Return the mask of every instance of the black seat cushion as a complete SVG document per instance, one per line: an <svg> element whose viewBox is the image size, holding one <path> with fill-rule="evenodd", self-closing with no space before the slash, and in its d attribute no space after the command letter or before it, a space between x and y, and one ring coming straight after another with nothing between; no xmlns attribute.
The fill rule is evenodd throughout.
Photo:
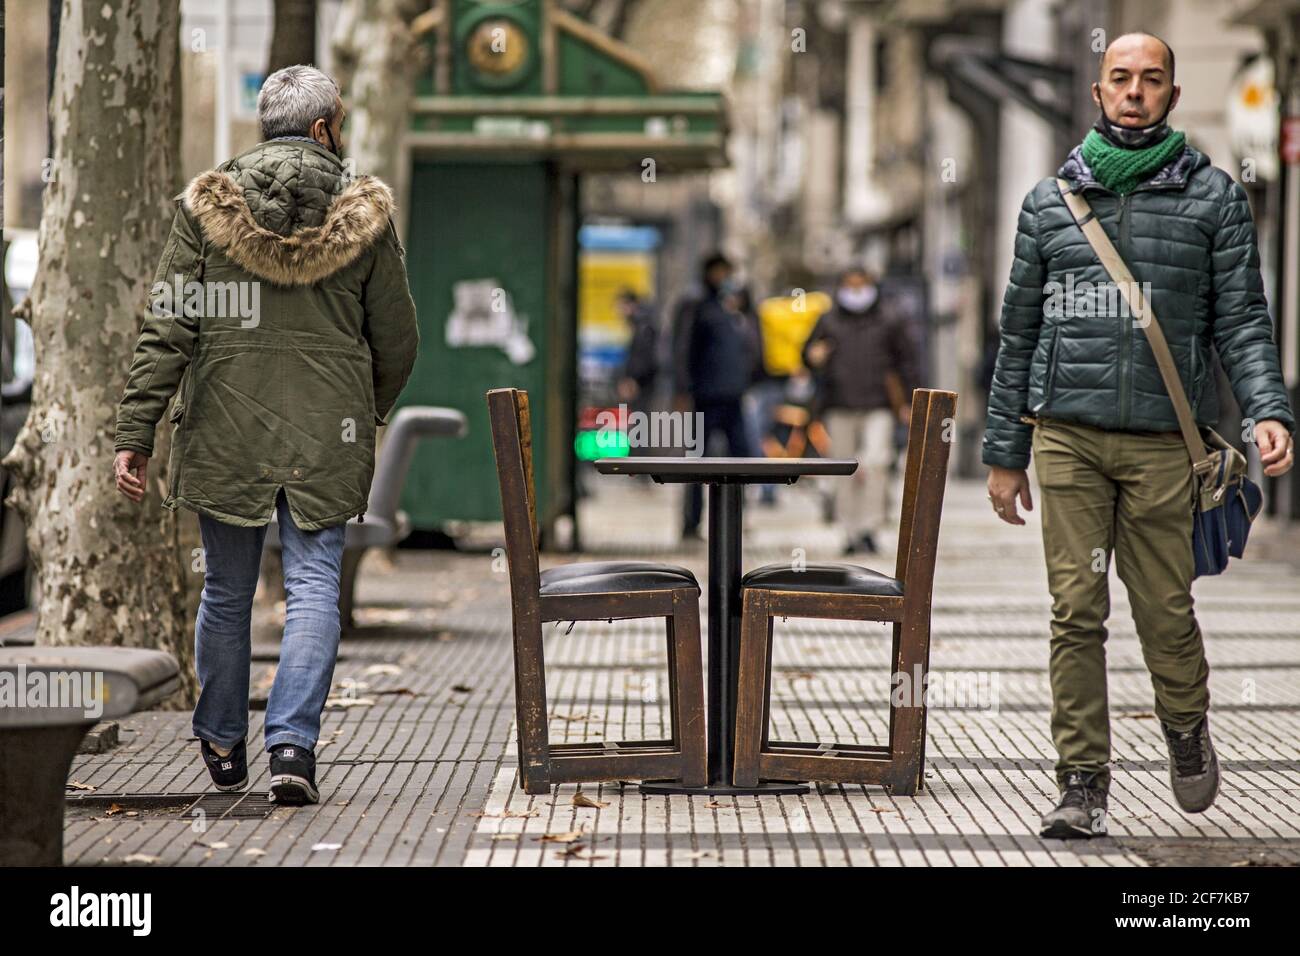
<svg viewBox="0 0 1300 956"><path fill-rule="evenodd" d="M655 562L624 561L574 563L543 570L540 575L540 594L547 595L580 594L614 592L661 590L689 587L699 590L699 586L692 572L683 567Z"/></svg>
<svg viewBox="0 0 1300 956"><path fill-rule="evenodd" d="M903 585L900 580L861 566L833 563L815 564L811 562L798 571L788 563L765 565L747 573L742 579L742 586L772 590L903 597Z"/></svg>

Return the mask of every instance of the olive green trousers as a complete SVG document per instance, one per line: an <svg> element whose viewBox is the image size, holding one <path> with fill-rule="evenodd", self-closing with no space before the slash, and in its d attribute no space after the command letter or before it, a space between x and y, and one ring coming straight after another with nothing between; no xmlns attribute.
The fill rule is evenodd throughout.
<svg viewBox="0 0 1300 956"><path fill-rule="evenodd" d="M1059 783L1068 771L1101 772L1100 779L1109 784L1110 737L1105 646L1110 605L1108 571L1112 557L1127 591L1145 663L1153 681L1156 716L1177 730L1191 729L1208 710L1208 666L1190 591L1194 568L1191 545L1194 486L1186 448L1178 433L1128 433L1045 419L1034 428L1032 450L1040 490L1041 524L1053 607L1049 672L1053 698L1051 730L1058 757L1055 771Z"/></svg>

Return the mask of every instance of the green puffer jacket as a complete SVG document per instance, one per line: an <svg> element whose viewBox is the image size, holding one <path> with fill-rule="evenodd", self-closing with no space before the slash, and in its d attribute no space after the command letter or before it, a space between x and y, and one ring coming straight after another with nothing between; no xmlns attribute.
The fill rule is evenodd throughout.
<svg viewBox="0 0 1300 956"><path fill-rule="evenodd" d="M267 141L193 180L178 198L178 210L160 262L117 419L114 447L152 455L155 428L172 396L179 392L169 418L174 427L166 507L182 506L236 526L259 526L269 522L281 487L296 525L318 531L364 513L374 469L376 427L389 414L413 367L418 343L415 309L408 288L402 249L391 221L393 198L388 186L370 176L347 181L340 160L316 144L295 139Z"/></svg>
<svg viewBox="0 0 1300 956"><path fill-rule="evenodd" d="M1265 299L1251 214L1243 188L1191 146L1125 197L1118 196L1097 182L1076 146L1058 174L1080 189L1148 298L1167 340L1198 422L1213 427L1219 420L1218 399L1212 376L1211 347L1216 349L1244 415L1255 421L1275 419L1295 430ZM1145 335L1126 309L1111 306L1118 292L1070 214L1053 178L1042 180L1027 196L1020 212L1013 265L1001 316L1001 339L990 393L982 456L985 464L1024 469L1029 462L1032 425L1021 416L1053 418L1119 431L1177 431L1177 419Z"/></svg>

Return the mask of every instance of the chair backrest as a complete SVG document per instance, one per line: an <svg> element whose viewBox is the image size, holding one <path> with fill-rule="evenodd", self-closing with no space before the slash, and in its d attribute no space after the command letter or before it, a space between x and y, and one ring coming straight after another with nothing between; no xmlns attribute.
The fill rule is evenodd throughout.
<svg viewBox="0 0 1300 956"><path fill-rule="evenodd" d="M895 577L903 581L905 594L928 594L932 585L942 504L946 485L949 454L955 434L956 392L917 388L913 393Z"/></svg>
<svg viewBox="0 0 1300 956"><path fill-rule="evenodd" d="M465 414L455 409L423 406L406 406L394 413L385 433L371 487L367 511L395 525L399 503L417 443L424 438L464 436L467 428Z"/></svg>
<svg viewBox="0 0 1300 956"><path fill-rule="evenodd" d="M537 547L537 529L528 394L512 387L488 390L487 398L505 527L507 560L514 602L538 600L540 586Z"/></svg>

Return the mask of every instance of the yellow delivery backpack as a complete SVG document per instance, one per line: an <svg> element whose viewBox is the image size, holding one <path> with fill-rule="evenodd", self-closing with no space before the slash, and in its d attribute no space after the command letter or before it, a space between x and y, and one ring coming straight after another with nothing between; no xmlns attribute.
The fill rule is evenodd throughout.
<svg viewBox="0 0 1300 956"><path fill-rule="evenodd" d="M763 342L763 364L767 373L774 376L790 376L803 370L802 350L819 317L831 308L832 298L824 292L812 291L797 297L771 297L759 302L758 313Z"/></svg>

